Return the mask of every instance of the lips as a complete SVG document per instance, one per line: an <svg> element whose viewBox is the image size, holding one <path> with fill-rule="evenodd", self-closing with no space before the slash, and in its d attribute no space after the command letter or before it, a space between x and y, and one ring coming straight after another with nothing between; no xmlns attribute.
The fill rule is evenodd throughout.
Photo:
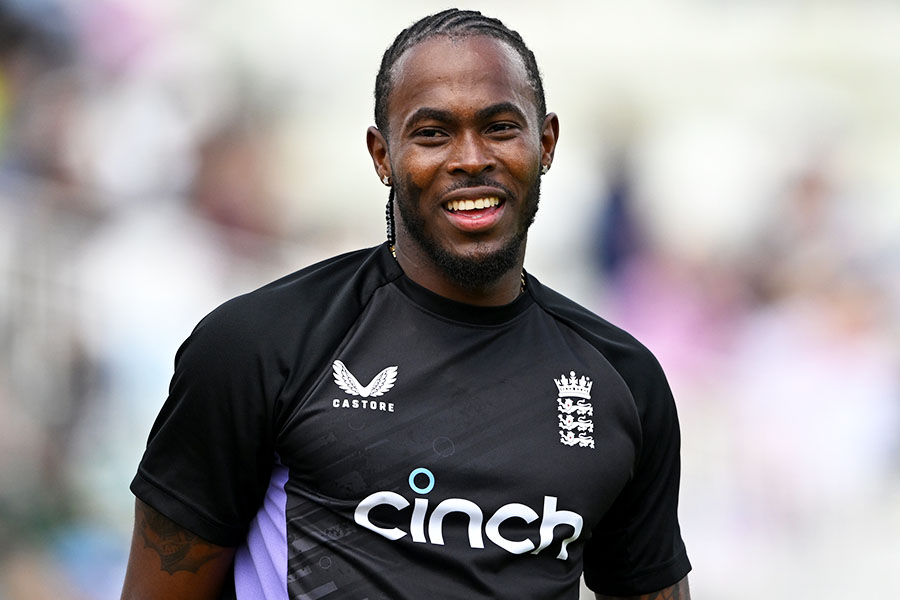
<svg viewBox="0 0 900 600"><path fill-rule="evenodd" d="M468 234L479 234L486 233L496 225L502 218L505 212L508 198L508 193L502 186L487 184L457 188L446 194L442 200L441 206L444 214L453 227Z"/></svg>
<svg viewBox="0 0 900 600"><path fill-rule="evenodd" d="M469 234L486 232L494 227L501 220L506 204L499 196L485 196L483 197L444 201L444 213L455 228Z"/></svg>

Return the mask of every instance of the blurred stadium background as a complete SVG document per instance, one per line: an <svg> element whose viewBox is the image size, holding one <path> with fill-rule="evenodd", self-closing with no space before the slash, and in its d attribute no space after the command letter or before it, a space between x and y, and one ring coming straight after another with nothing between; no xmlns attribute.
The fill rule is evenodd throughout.
<svg viewBox="0 0 900 600"><path fill-rule="evenodd" d="M561 116L561 141L529 245L528 270L636 335L656 352L669 375L679 406L683 432L682 528L695 568L691 578L694 597L721 600L887 597L900 585L900 26L900 4L886 1L609 0L594 2L481 2L477 7L523 33L543 69L549 107ZM323 257L383 240L383 190L363 145L380 54L402 27L446 3L403 0L384 5L359 2L128 0L0 0L0 600L117 599L127 553L133 498L127 489L154 416L166 394L174 352L199 318L221 301Z"/></svg>

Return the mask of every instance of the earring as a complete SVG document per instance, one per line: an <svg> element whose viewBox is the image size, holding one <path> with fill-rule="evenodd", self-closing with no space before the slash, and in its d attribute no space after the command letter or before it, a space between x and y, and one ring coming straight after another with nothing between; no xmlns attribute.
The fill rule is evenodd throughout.
<svg viewBox="0 0 900 600"><path fill-rule="evenodd" d="M385 186L389 186L391 185L390 176L388 175L384 175L381 180L382 182Z"/></svg>
<svg viewBox="0 0 900 600"><path fill-rule="evenodd" d="M546 175L550 168L549 162L548 164L544 164L542 167L541 172L542 175Z"/></svg>

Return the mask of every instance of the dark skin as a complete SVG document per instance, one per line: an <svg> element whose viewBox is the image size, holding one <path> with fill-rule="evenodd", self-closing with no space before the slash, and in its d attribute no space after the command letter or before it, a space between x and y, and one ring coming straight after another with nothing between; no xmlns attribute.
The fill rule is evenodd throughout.
<svg viewBox="0 0 900 600"><path fill-rule="evenodd" d="M233 560L235 549L214 545L178 525L137 499L135 509L135 523L130 554L121 599L126 600L213 600L219 597Z"/></svg>
<svg viewBox="0 0 900 600"><path fill-rule="evenodd" d="M687 576L676 584L659 591L641 595L624 597L615 596L610 596L599 594L595 595L597 600L690 600L690 593Z"/></svg>
<svg viewBox="0 0 900 600"><path fill-rule="evenodd" d="M388 102L388 138L374 126L367 131L367 143L378 177L390 177L399 194L410 188L418 193L416 208L424 221L427 234L446 251L463 256L485 258L498 251L502 245L528 225L521 222L529 190L540 175L542 166L551 164L560 128L556 114L539 117L525 68L515 51L503 43L482 35L455 41L439 35L414 46L394 66L393 77L394 86ZM419 284L444 297L476 305L501 305L513 301L520 292L520 276L525 254L525 243L519 248L515 266L495 281L476 289L458 285L443 272L408 233L396 208L397 258L406 275ZM475 199L492 196L502 200L498 215L486 225L473 228L466 220L454 218L444 205L449 200ZM477 176L487 177L503 187L489 185L466 189L452 189Z"/></svg>
<svg viewBox="0 0 900 600"><path fill-rule="evenodd" d="M443 37L430 38L409 50L395 65L392 91L388 101L388 136L372 126L367 133L367 144L380 180L386 174L422 220L424 234L447 252L484 260L527 230L528 196L544 165L551 164L560 130L557 115L539 116L523 63L510 47L489 37L478 36L452 41ZM122 600L203 600L217 598L230 571L236 549L217 546L198 537L137 500L135 526ZM524 236L513 267L493 281L477 287L459 285L440 268L409 233L399 214L394 214L397 227L396 254L400 266L412 280L441 296L476 305L501 305L513 301L520 293L520 276L525 254ZM482 217L459 215L447 210L447 201L474 200L494 197L501 203ZM674 586L650 594L628 597L632 600L690 600L686 578ZM478 176L494 183L473 188L453 188L460 182L470 181ZM614 600L611 596L597 595L597 600Z"/></svg>

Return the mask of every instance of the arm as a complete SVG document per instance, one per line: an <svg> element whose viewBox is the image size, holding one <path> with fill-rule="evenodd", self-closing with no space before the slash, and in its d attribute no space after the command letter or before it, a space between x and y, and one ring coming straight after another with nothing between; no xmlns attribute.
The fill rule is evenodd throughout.
<svg viewBox="0 0 900 600"><path fill-rule="evenodd" d="M135 525L121 600L211 600L218 598L233 560L235 549L214 545L187 531L138 499L135 508Z"/></svg>
<svg viewBox="0 0 900 600"><path fill-rule="evenodd" d="M638 596L622 597L617 597L595 594L597 600L690 600L690 593L687 576L683 579L674 585L659 591Z"/></svg>

